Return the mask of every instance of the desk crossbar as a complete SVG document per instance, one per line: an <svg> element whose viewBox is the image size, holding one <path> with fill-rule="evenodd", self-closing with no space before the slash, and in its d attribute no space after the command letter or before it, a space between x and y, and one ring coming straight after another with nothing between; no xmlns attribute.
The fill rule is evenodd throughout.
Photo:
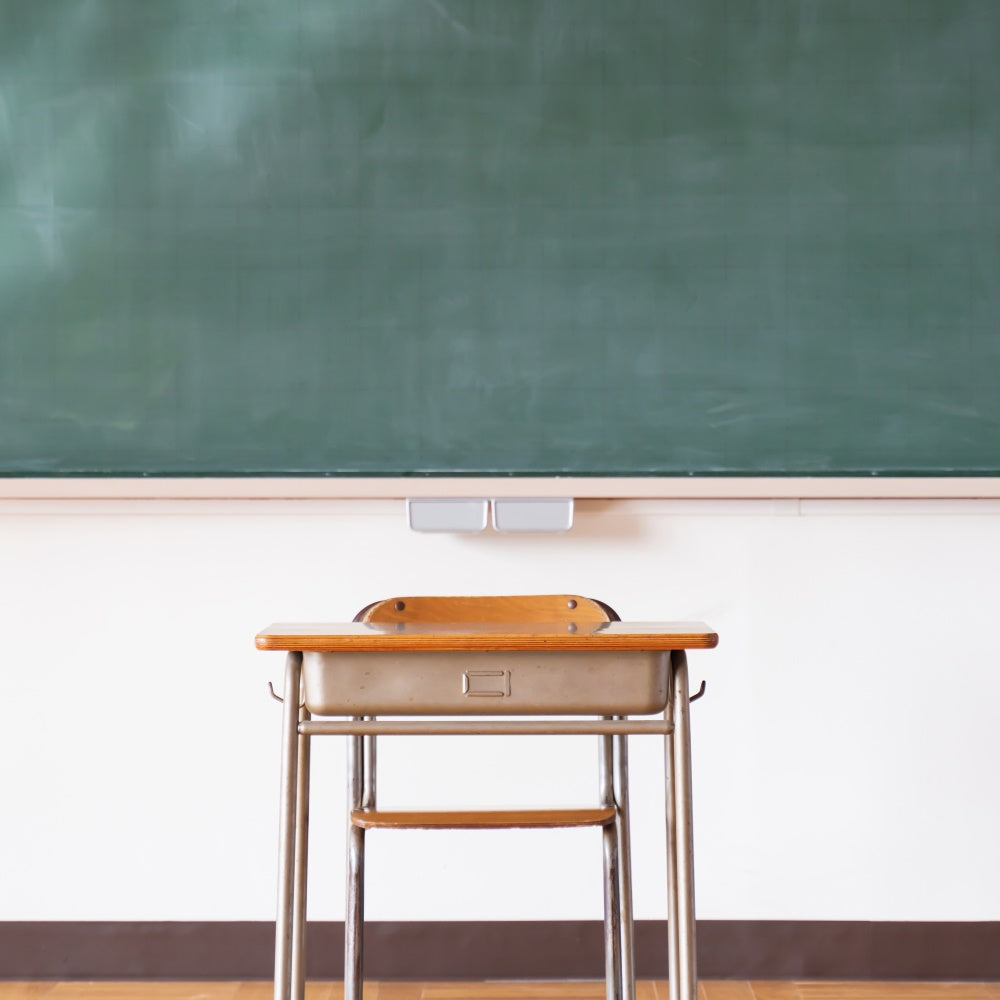
<svg viewBox="0 0 1000 1000"><path fill-rule="evenodd" d="M668 735L674 731L674 724L666 719L648 720L502 720L462 719L457 721L377 719L373 720L315 720L299 722L298 733L306 736L321 735Z"/></svg>

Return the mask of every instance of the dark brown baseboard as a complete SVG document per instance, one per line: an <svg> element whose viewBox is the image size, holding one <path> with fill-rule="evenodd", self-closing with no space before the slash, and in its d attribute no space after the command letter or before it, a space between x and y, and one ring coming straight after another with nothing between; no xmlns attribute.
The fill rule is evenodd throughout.
<svg viewBox="0 0 1000 1000"><path fill-rule="evenodd" d="M705 921L698 921L698 974L704 978L764 979L949 980L1000 980L1000 922ZM0 979L269 979L272 971L274 928L270 922L0 922ZM366 925L366 972L371 979L591 979L603 976L602 927L598 921L519 922L372 922ZM340 978L342 971L342 923L313 922L308 929L309 978ZM639 921L636 926L636 974L641 978L665 978L665 921Z"/></svg>

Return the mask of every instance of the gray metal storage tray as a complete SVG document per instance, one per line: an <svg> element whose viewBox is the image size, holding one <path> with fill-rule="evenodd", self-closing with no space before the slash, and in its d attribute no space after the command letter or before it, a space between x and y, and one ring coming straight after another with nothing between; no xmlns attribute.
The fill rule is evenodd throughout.
<svg viewBox="0 0 1000 1000"><path fill-rule="evenodd" d="M669 652L628 651L432 652L305 652L303 656L303 682L306 708L315 715L607 715L654 714L666 708Z"/></svg>

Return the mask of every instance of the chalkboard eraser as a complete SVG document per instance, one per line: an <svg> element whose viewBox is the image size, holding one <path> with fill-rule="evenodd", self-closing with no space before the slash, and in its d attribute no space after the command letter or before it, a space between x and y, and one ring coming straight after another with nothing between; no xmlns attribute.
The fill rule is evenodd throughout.
<svg viewBox="0 0 1000 1000"><path fill-rule="evenodd" d="M498 498L493 500L493 525L496 530L504 532L560 532L567 531L572 527L574 512L574 500L570 498Z"/></svg>
<svg viewBox="0 0 1000 1000"><path fill-rule="evenodd" d="M426 532L482 532L487 526L489 501L485 499L463 498L421 498L419 499L407 499L407 523L412 530Z"/></svg>

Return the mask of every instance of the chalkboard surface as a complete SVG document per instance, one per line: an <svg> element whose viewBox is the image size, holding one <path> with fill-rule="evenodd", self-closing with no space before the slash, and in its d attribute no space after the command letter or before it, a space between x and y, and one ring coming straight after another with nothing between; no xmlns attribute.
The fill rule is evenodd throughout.
<svg viewBox="0 0 1000 1000"><path fill-rule="evenodd" d="M1000 472L1000 2L983 0L0 0L0 475L147 474L994 474Z"/></svg>

